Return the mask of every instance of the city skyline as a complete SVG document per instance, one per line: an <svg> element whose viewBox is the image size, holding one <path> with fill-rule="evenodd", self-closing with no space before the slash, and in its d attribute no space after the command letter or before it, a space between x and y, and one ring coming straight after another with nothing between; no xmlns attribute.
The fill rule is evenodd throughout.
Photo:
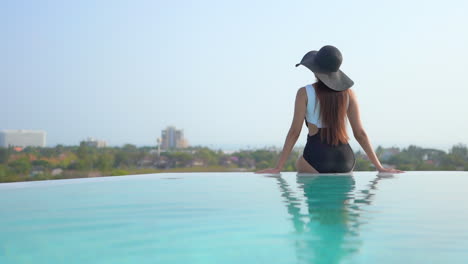
<svg viewBox="0 0 468 264"><path fill-rule="evenodd" d="M272 149L281 150L282 145L278 144L199 144L188 144L188 140L184 137L184 133L182 132L182 136L183 140L178 147L171 147L165 146L159 135L155 137L156 140L147 144L136 144L133 142L125 142L121 144L108 144L105 139L99 139L89 136L80 138L78 141L70 144L45 144L48 141L44 138L44 142L45 143L39 147L54 147L58 145L71 146L77 146L84 142L86 145L100 148L103 147L121 147L127 144L134 145L138 147L154 147L156 150L159 146L162 151L183 149L189 147L207 147L214 150L218 149L229 152L241 150ZM395 144L391 145L374 144L374 148L380 147L387 148L406 148L412 145L429 149L436 149L445 151L449 151L453 147L457 145L468 145L463 142L458 142L450 145L418 145L416 144L400 145ZM45 137L47 131L39 130L13 129L7 130L0 130L0 148L3 144L3 139L1 134L7 131L18 131L29 132L31 131L44 133ZM351 140L350 144L354 151L362 151L362 149L355 140ZM296 147L301 148L306 145L299 139L295 146ZM175 128L175 126L170 125L161 131L165 131L169 128ZM184 130L177 130L182 131Z"/></svg>
<svg viewBox="0 0 468 264"><path fill-rule="evenodd" d="M130 4L117 1L83 1L76 2L50 1L45 4L34 1L9 1L2 6L0 32L8 41L0 42L0 85L4 99L0 109L0 129L40 129L48 132L47 146L74 145L84 138L91 136L107 141L109 146L118 146L128 143L140 146L155 144L156 137L168 124L182 127L193 145L228 148L273 146L282 147L292 119L295 95L298 88L314 81L313 75L306 68L294 67L307 51L331 44L339 48L344 56L342 70L356 82L353 87L361 107L361 117L373 145L404 147L410 145L447 149L458 143L468 144L468 122L463 121L468 114L468 108L464 107L468 92L463 76L468 53L468 35L462 33L468 20L463 11L468 8L468 1L450 1L446 2L428 1L420 2L394 1L387 3L368 1L333 3L302 1L292 3L275 1L239 1L220 4L214 0L186 4L158 1L137 1ZM297 146L305 145L307 132L304 125ZM335 16L326 27L318 27L317 23L330 20L329 15ZM359 149L356 141L351 138L351 147Z"/></svg>

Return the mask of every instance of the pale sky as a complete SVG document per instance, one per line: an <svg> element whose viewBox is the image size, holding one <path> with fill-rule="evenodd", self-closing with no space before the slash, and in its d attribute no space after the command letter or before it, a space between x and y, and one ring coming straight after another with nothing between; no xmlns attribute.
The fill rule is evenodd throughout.
<svg viewBox="0 0 468 264"><path fill-rule="evenodd" d="M0 84L2 97L0 109L0 129L39 129L47 131L48 145L75 145L88 136L105 140L111 145L130 143L141 145L153 145L163 129L170 124L183 129L190 144L215 147L282 145L292 120L296 90L314 81L312 72L303 67L294 67L306 52L329 44L338 47L344 55L342 70L354 80L363 122L374 146L406 146L410 144L447 149L455 143L468 143L468 86L466 79L468 52L468 1L461 1L246 1L94 1L7 1L1 2L0 13ZM307 131L305 125L297 145L305 145ZM350 145L358 146L353 138Z"/></svg>

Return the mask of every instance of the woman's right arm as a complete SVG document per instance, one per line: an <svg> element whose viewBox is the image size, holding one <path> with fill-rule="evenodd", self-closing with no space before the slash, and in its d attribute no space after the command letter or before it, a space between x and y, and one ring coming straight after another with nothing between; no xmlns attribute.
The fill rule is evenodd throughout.
<svg viewBox="0 0 468 264"><path fill-rule="evenodd" d="M373 149L367 134L362 125L359 108L356 97L354 91L350 89L349 92L349 105L347 113L348 114L348 118L352 128L353 134L355 138L364 150L367 155L372 163L379 172L389 172L394 173L403 172L399 170L384 168L381 164Z"/></svg>

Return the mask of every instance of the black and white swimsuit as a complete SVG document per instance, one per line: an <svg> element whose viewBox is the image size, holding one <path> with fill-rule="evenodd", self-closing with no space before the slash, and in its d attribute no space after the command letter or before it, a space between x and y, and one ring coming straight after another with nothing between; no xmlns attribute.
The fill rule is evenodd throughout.
<svg viewBox="0 0 468 264"><path fill-rule="evenodd" d="M320 120L320 107L319 102L316 97L315 89L310 83L306 88L308 100L305 122L308 127L308 123L313 124L319 128L319 130L317 134L307 136L307 143L304 149L303 156L306 161L315 169L320 173L344 173L352 171L355 165L355 158L354 153L348 143L341 143L335 146L321 141L320 136L320 130L323 126ZM348 106L349 104L349 98L348 100Z"/></svg>

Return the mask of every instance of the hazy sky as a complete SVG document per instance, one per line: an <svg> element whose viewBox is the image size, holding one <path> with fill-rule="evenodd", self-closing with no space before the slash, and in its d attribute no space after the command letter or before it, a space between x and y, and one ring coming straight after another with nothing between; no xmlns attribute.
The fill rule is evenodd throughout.
<svg viewBox="0 0 468 264"><path fill-rule="evenodd" d="M468 84L466 78L468 55L468 1L273 1L269 0L203 1L30 1L2 1L0 8L0 84L1 90L0 129L42 129L47 131L48 146L77 144L88 136L105 140L112 145L131 143L142 145L154 144L162 129L169 125L182 128L191 145L228 146L243 146L282 145L292 120L295 95L298 88L314 81L312 73L304 67L293 67L307 51L329 44L339 47L345 57L341 69L355 81L354 89L358 96L363 121L374 146L404 146L411 144L429 147L447 148L456 143L468 143ZM297 145L304 145L307 131L305 126Z"/></svg>

